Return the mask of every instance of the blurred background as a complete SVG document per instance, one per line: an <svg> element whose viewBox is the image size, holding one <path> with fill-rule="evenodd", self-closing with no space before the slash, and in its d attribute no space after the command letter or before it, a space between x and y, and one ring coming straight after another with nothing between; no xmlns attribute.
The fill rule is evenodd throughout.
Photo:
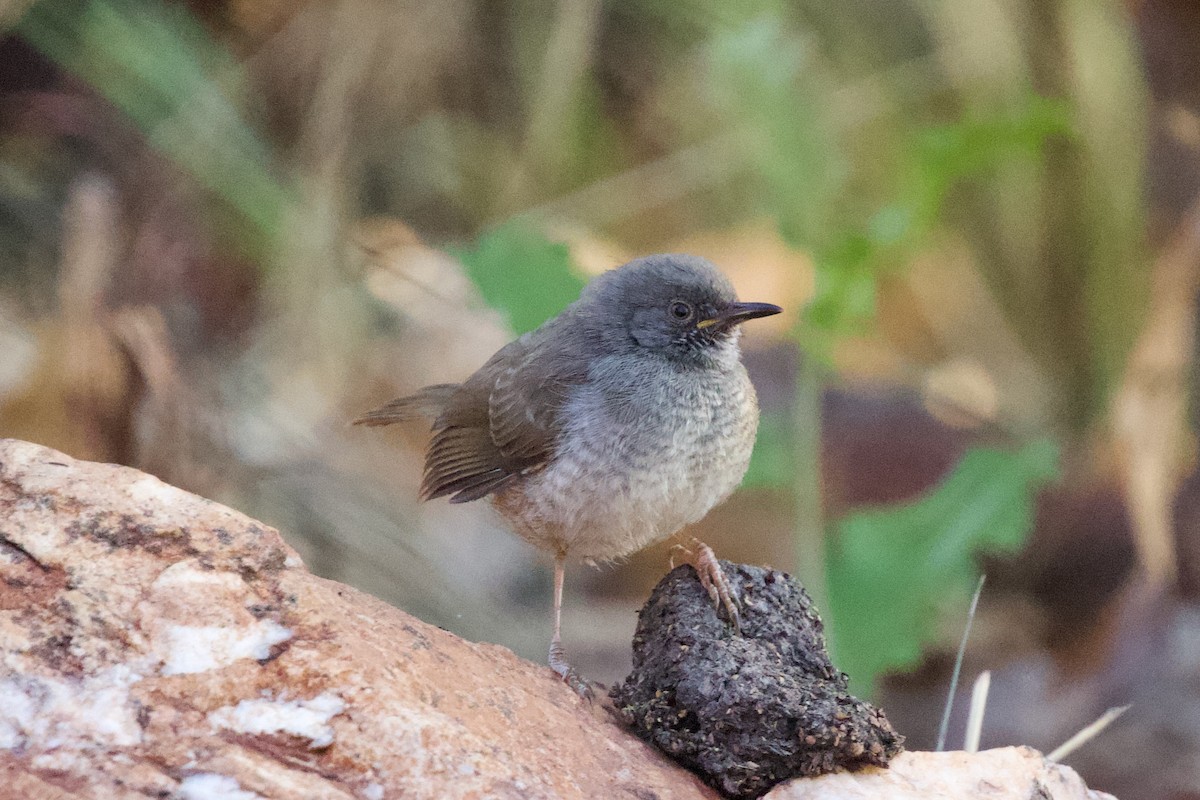
<svg viewBox="0 0 1200 800"><path fill-rule="evenodd" d="M1092 785L1131 800L1200 798L1200 488L1193 430L1200 237L1200 5L1186 0L759 0L437 0L193 0L5 0L0 3L0 435L40 442L81 458L130 464L276 525L315 572L356 586L468 638L500 643L540 663L551 632L549 562L501 527L484 504L416 503L425 433L419 425L368 431L346 425L357 414L425 384L463 379L505 342L563 308L590 276L646 252L685 251L713 258L747 299L780 303L789 313L747 326L744 350L764 411L755 460L742 490L693 530L727 559L778 566L800 577L824 613L836 661L918 749L932 747L971 594L982 571L988 575L963 674L994 670L983 745L1027 744L1049 751L1112 705L1133 704L1114 726L1068 759ZM626 674L636 610L669 563L666 544L599 570L576 565L568 574L563 636L584 674L611 683ZM961 743L962 714L955 711L948 744Z"/></svg>

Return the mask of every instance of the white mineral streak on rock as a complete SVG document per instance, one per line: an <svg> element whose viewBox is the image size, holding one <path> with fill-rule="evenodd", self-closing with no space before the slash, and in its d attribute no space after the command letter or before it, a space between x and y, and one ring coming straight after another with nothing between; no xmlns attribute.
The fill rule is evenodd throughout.
<svg viewBox="0 0 1200 800"><path fill-rule="evenodd" d="M247 626L235 628L211 626L168 626L164 630L166 652L161 674L165 676L203 672L221 667L246 658L261 660L269 657L272 646L286 641L292 637L291 630L270 620L261 620Z"/></svg>
<svg viewBox="0 0 1200 800"><path fill-rule="evenodd" d="M125 665L117 665L93 675L72 679L43 676L15 676L0 680L0 749L50 749L64 747L87 747L130 746L140 743L142 732L138 724L136 708L129 698L129 687L141 680L142 676Z"/></svg>
<svg viewBox="0 0 1200 800"><path fill-rule="evenodd" d="M310 740L310 747L316 749L329 746L334 741L334 732L329 720L346 709L341 697L326 691L308 700L259 699L243 700L236 705L223 707L209 714L208 719L216 728L251 734L271 734L282 733Z"/></svg>
<svg viewBox="0 0 1200 800"><path fill-rule="evenodd" d="M229 665L241 659L263 660L270 656L272 647L291 638L291 630L271 618L257 619L247 609L256 599L241 576L227 571L206 570L192 560L174 564L163 571L151 586L151 605L146 611L149 627L154 630L154 650L162 662L161 674L166 676L199 673Z"/></svg>
<svg viewBox="0 0 1200 800"><path fill-rule="evenodd" d="M262 795L251 791L243 790L235 779L224 775L209 773L198 773L186 777L180 782L178 794L181 800L263 800Z"/></svg>

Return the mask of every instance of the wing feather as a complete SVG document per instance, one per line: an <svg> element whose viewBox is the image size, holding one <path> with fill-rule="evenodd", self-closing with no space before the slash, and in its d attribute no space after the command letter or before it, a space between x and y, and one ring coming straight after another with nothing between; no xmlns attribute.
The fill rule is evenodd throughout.
<svg viewBox="0 0 1200 800"><path fill-rule="evenodd" d="M579 321L576 306L502 349L463 384L438 384L392 401L353 420L355 425L384 426L421 416L434 417L433 437L427 449L421 496L428 499L449 495L452 503L468 502L500 490L521 476L544 467L556 450L562 430L561 412L574 387L586 381L588 361L584 337L572 329Z"/></svg>
<svg viewBox="0 0 1200 800"><path fill-rule="evenodd" d="M451 502L458 503L478 499L506 487L520 476L544 467L555 451L562 428L559 415L573 387L586 379L586 360L570 350L570 337L560 337L554 327L564 322L561 317L506 346L450 396L443 412L434 423L434 437L427 452L422 496L429 499L451 494Z"/></svg>
<svg viewBox="0 0 1200 800"><path fill-rule="evenodd" d="M425 387L412 395L396 399L353 420L353 425L383 426L420 417L435 417L440 415L454 393L460 388L458 384L440 384Z"/></svg>

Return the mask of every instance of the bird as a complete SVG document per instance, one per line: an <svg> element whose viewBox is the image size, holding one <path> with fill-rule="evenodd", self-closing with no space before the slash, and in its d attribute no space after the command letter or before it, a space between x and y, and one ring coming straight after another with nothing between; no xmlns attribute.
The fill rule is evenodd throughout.
<svg viewBox="0 0 1200 800"><path fill-rule="evenodd" d="M355 418L356 425L382 426L422 417L433 419L420 494L425 501L447 496L452 504L487 499L519 537L554 557L553 629L547 662L558 676L581 695L591 697L590 685L571 665L561 641L562 593L566 561L612 562L672 536L703 517L738 487L748 467L760 417L756 394L740 357L740 324L783 311L772 303L740 302L730 281L713 263L692 254L658 254L639 258L596 276L561 313L503 347L464 382L432 385ZM707 591L736 627L738 604L711 548L694 539L688 552Z"/></svg>

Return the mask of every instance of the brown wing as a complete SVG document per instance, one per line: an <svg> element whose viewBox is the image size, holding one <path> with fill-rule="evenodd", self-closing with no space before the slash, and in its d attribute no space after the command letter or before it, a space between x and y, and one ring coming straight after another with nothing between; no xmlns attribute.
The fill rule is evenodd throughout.
<svg viewBox="0 0 1200 800"><path fill-rule="evenodd" d="M376 426L384 426L418 417L437 417L443 412L455 392L460 388L460 384L438 384L425 387L412 395L396 399L353 420L353 425Z"/></svg>
<svg viewBox="0 0 1200 800"><path fill-rule="evenodd" d="M519 477L543 466L553 453L560 433L559 414L572 386L586 379L585 360L572 357L546 328L505 346L452 396L445 411L434 424L435 434L427 455L422 494L427 499L450 495L453 503L469 502L500 490Z"/></svg>

